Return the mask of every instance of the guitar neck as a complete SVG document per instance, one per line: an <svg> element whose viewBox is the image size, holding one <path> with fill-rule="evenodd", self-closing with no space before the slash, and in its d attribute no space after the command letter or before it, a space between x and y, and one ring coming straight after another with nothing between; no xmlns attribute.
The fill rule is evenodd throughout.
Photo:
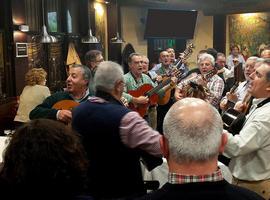
<svg viewBox="0 0 270 200"><path fill-rule="evenodd" d="M233 94L234 92L237 88L239 84L239 82L236 82L232 87L229 92L231 93L229 94Z"/></svg>
<svg viewBox="0 0 270 200"><path fill-rule="evenodd" d="M163 82L159 84L155 87L146 93L145 95L149 97L156 93L157 92L165 86L171 83L171 79L169 78L167 79Z"/></svg>
<svg viewBox="0 0 270 200"><path fill-rule="evenodd" d="M186 59L190 56L192 52L193 44L190 44L184 51L182 54L184 55L183 57L179 57L174 64L175 67L178 68L182 65L184 59Z"/></svg>

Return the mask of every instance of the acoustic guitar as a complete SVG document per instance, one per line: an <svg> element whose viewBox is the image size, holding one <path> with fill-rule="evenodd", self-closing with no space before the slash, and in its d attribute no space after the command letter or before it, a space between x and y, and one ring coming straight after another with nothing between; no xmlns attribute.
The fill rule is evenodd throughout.
<svg viewBox="0 0 270 200"><path fill-rule="evenodd" d="M229 131L230 132L234 135L239 133L240 132L242 128L246 118L245 117L247 113L250 108L253 99L250 94L251 93L247 93L242 102L247 105L246 106L242 113L238 111L237 111L232 108L230 108L223 113L222 115L223 125L224 129Z"/></svg>
<svg viewBox="0 0 270 200"><path fill-rule="evenodd" d="M184 51L183 53L183 57L179 57L174 64L173 68L178 70L179 72L180 70L180 74L183 75L186 73L188 72L188 71L187 67L183 66L182 65L184 61L185 60L192 54L194 46L191 42ZM174 87L172 87L166 91L164 96L163 97L158 99L158 104L161 105L166 105L169 101L171 97L171 92ZM168 82L166 81L171 80L170 77L171 76L165 76L162 81L163 82ZM185 78L182 76L183 77L181 79ZM178 82L180 81L179 79ZM180 77L181 76L177 76ZM173 76L173 73L172 74Z"/></svg>
<svg viewBox="0 0 270 200"><path fill-rule="evenodd" d="M199 83L199 80L204 81L208 81L212 76L216 74L217 70L215 69L213 69L204 74L196 74L195 76L195 73L188 76L182 83L183 88L182 89L181 94L182 92L183 97L189 97L200 98L204 100L211 95L210 91L209 90L206 86L207 85L202 85L202 83Z"/></svg>
<svg viewBox="0 0 270 200"><path fill-rule="evenodd" d="M52 108L59 110L72 110L74 108L79 105L79 103L73 100L61 100L54 104Z"/></svg>
<svg viewBox="0 0 270 200"><path fill-rule="evenodd" d="M146 104L137 104L129 103L129 108L134 111L138 112L140 115L140 116L144 117L147 111L149 106L153 105L157 105L158 97L158 96L156 93L162 88L167 85L171 83L171 80L169 79L166 81L161 83L155 87L154 87L150 84L145 84L141 86L137 89L128 91L129 94L134 97L145 96L149 98L149 102Z"/></svg>
<svg viewBox="0 0 270 200"><path fill-rule="evenodd" d="M79 103L73 100L63 100L59 101L52 106L52 108L59 110L71 110L77 106L79 105ZM68 123L62 122L65 124L71 127L71 123L69 121Z"/></svg>

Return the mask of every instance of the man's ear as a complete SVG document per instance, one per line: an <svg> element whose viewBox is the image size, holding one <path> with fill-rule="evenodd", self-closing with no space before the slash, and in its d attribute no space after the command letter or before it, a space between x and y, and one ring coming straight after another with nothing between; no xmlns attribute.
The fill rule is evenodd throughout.
<svg viewBox="0 0 270 200"><path fill-rule="evenodd" d="M219 149L219 153L222 154L224 152L226 144L227 144L228 138L227 134L224 132L222 134L221 143Z"/></svg>
<svg viewBox="0 0 270 200"><path fill-rule="evenodd" d="M168 142L166 138L162 135L159 140L161 149L163 156L167 159L169 156L169 151Z"/></svg>
<svg viewBox="0 0 270 200"><path fill-rule="evenodd" d="M267 92L270 92L270 85L266 88Z"/></svg>
<svg viewBox="0 0 270 200"><path fill-rule="evenodd" d="M114 89L116 90L114 91L120 92L121 91L121 87L122 81L121 80L117 80L115 83Z"/></svg>

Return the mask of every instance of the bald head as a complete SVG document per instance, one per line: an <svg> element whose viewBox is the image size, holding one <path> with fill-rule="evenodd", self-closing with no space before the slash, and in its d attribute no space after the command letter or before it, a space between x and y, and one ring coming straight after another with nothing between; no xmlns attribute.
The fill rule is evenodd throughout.
<svg viewBox="0 0 270 200"><path fill-rule="evenodd" d="M164 135L168 142L169 150L171 157L175 162L180 163L184 163L206 161L217 157L221 141L223 128L223 124L220 115L214 107L208 103L200 99L194 98L186 98L177 102L171 107L166 116L164 120Z"/></svg>

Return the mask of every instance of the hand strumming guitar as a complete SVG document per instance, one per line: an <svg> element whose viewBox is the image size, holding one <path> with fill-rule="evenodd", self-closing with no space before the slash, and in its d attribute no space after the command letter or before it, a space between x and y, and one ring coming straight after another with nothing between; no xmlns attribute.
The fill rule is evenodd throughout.
<svg viewBox="0 0 270 200"><path fill-rule="evenodd" d="M233 109L239 112L244 112L246 109L248 105L246 104L248 103L243 103L242 101L238 101L235 105Z"/></svg>
<svg viewBox="0 0 270 200"><path fill-rule="evenodd" d="M69 110L59 110L57 114L57 120L61 121L67 124L69 124L71 122L72 116L72 112Z"/></svg>

